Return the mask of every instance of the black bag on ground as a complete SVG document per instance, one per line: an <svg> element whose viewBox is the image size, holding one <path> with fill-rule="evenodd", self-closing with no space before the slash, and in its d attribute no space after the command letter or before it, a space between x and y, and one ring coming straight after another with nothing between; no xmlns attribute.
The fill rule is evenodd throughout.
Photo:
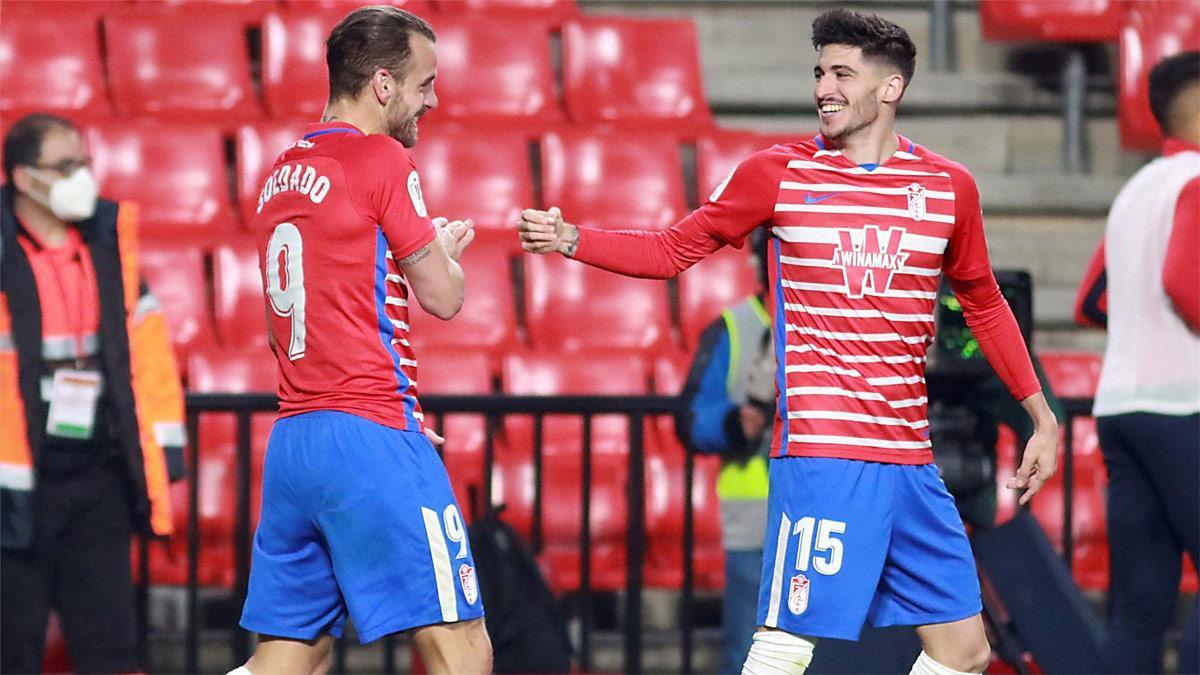
<svg viewBox="0 0 1200 675"><path fill-rule="evenodd" d="M564 673L570 671L572 650L565 619L554 596L543 577L534 559L517 533L499 518L501 507L491 509L469 527L469 534L485 609L486 627L492 643L494 671L500 673Z"/></svg>

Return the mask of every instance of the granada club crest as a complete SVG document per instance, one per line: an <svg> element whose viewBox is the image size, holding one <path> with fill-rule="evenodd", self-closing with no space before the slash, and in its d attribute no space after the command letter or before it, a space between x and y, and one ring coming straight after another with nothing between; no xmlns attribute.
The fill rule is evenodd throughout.
<svg viewBox="0 0 1200 675"><path fill-rule="evenodd" d="M464 563L458 568L458 574L461 586L466 600L469 605L474 605L478 597L478 589L475 572L473 567Z"/></svg>
<svg viewBox="0 0 1200 675"><path fill-rule="evenodd" d="M924 187L916 183L912 183L907 188L907 197L908 211L910 215L915 221L919 221L923 220L926 214L926 192Z"/></svg>
<svg viewBox="0 0 1200 675"><path fill-rule="evenodd" d="M808 607L810 585L810 581L802 574L797 574L791 578L788 599L788 609L794 615L799 615L805 612Z"/></svg>

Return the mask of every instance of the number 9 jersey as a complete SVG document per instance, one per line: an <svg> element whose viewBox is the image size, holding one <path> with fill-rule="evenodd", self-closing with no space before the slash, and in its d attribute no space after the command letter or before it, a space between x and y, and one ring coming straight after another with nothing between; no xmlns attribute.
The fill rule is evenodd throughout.
<svg viewBox="0 0 1200 675"><path fill-rule="evenodd" d="M252 224L258 247L266 294L268 329L279 366L280 418L317 410L343 411L395 429L420 431L422 414L417 398L417 361L408 340L408 289L397 261L429 244L436 235L423 201L415 165L400 142L384 135L367 135L343 122L315 124L277 159L261 190Z"/></svg>

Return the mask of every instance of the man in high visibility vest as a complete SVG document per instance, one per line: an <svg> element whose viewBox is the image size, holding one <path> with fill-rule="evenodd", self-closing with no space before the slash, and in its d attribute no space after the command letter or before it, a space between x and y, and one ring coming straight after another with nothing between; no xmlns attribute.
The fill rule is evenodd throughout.
<svg viewBox="0 0 1200 675"><path fill-rule="evenodd" d="M172 530L168 481L183 476L183 396L162 313L137 271L136 206L100 199L79 132L69 120L46 114L32 114L15 122L5 138L3 167L8 182L0 193L0 593L3 610L0 614L0 672L39 672L49 611L57 611L74 665L79 672L133 672L143 670L137 654L137 626L130 560L131 529L166 537Z"/></svg>
<svg viewBox="0 0 1200 675"><path fill-rule="evenodd" d="M716 487L720 505L726 580L722 618L722 643L718 673L740 673L756 627L757 602L767 508L768 480L767 461L773 415L775 358L772 344L770 312L764 307L765 282L754 295L727 309L704 330L682 395L686 403L683 423L678 426L690 451L722 455L722 467ZM752 257L761 278L765 278L763 259L765 236L758 235L751 242Z"/></svg>

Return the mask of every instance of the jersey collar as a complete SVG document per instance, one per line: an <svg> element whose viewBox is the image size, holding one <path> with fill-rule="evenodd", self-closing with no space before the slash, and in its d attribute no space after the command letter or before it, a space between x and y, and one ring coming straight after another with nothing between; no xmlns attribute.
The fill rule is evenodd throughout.
<svg viewBox="0 0 1200 675"><path fill-rule="evenodd" d="M1200 146L1177 138L1167 138L1164 143L1162 153L1164 157L1188 151L1196 152L1200 152Z"/></svg>
<svg viewBox="0 0 1200 675"><path fill-rule="evenodd" d="M914 159L913 154L916 148L915 143L901 135L897 134L898 148L889 159L895 158L908 159ZM820 152L835 156L840 156L844 158L848 164L854 164L839 150L828 150L826 142L822 134L818 133L813 139ZM868 171L873 171L882 165L874 163L859 164L858 167L866 169Z"/></svg>
<svg viewBox="0 0 1200 675"><path fill-rule="evenodd" d="M303 136L303 140L310 140L316 137L334 133L348 133L360 135L365 135L363 131L352 125L346 122L340 121L315 123L308 125Z"/></svg>

